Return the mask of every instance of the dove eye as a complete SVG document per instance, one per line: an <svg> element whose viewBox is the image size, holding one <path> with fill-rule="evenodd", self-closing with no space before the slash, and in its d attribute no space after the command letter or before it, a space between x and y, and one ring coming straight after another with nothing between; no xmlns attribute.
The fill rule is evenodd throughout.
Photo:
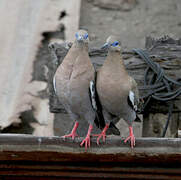
<svg viewBox="0 0 181 180"><path fill-rule="evenodd" d="M120 42L116 41L110 45L112 45L112 46L116 47L116 46L120 44L118 43Z"/></svg>
<svg viewBox="0 0 181 180"><path fill-rule="evenodd" d="M87 39L88 38L88 34L87 33L84 35L84 39Z"/></svg>
<svg viewBox="0 0 181 180"><path fill-rule="evenodd" d="M77 39L78 39L79 36L78 33L75 33L76 40Z"/></svg>

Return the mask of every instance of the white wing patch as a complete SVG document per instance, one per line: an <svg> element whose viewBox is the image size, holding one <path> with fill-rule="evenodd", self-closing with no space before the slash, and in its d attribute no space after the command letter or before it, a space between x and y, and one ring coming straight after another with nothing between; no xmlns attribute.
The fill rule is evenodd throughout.
<svg viewBox="0 0 181 180"><path fill-rule="evenodd" d="M56 89L56 80L54 75L53 80L53 86L55 93L57 92Z"/></svg>
<svg viewBox="0 0 181 180"><path fill-rule="evenodd" d="M135 95L133 91L129 91L129 99L132 104L133 107L136 112L137 110L137 105L135 105Z"/></svg>
<svg viewBox="0 0 181 180"><path fill-rule="evenodd" d="M90 86L89 86L91 98L92 107L96 110L97 110L97 107L95 97L95 89L94 82L92 81L90 81Z"/></svg>

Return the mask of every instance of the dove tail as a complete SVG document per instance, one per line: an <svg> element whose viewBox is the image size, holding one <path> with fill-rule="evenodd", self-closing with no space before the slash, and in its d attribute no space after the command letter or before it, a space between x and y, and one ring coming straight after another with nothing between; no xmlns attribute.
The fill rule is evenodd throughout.
<svg viewBox="0 0 181 180"><path fill-rule="evenodd" d="M136 115L136 119L133 121L137 122L141 122L141 119L137 116L139 115Z"/></svg>
<svg viewBox="0 0 181 180"><path fill-rule="evenodd" d="M103 129L105 126L105 122L102 112L102 107L97 93L96 88L96 77L97 73L95 71L95 77L94 81L90 81L89 91L91 103L92 104L92 108L93 108L96 114L96 117L94 121L97 127L101 129Z"/></svg>

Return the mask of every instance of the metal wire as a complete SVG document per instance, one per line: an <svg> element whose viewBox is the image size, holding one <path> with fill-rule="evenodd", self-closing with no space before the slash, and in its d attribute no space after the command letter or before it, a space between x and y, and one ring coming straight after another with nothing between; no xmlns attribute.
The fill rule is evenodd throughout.
<svg viewBox="0 0 181 180"><path fill-rule="evenodd" d="M151 98L155 99L159 101L169 101L168 116L165 126L163 130L162 137L165 137L166 132L172 115L173 107L173 100L181 94L181 83L165 75L164 70L158 63L152 61L152 60L149 56L148 52L145 49L144 51L141 49L133 49L133 53L134 52L137 54L145 61L148 66L145 71L144 76L144 85L142 89L144 89L148 91L146 95L140 98L144 98L146 100L143 106L142 112L143 111L144 113L144 110L148 104L151 99ZM172 90L174 85L179 86L179 88L175 90ZM163 92L163 90L167 90L167 92ZM151 73L150 77L147 76Z"/></svg>

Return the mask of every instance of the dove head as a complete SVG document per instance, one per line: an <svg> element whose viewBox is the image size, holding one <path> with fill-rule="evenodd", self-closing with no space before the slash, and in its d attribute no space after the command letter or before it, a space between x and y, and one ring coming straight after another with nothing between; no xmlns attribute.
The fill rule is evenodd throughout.
<svg viewBox="0 0 181 180"><path fill-rule="evenodd" d="M76 40L76 42L83 44L82 43L88 44L89 41L88 32L84 30L78 30L80 31L76 32L75 36Z"/></svg>
<svg viewBox="0 0 181 180"><path fill-rule="evenodd" d="M108 37L105 44L100 48L105 49L109 49L109 51L118 52L122 51L121 50L121 44L117 37L116 36L112 36L112 35Z"/></svg>

